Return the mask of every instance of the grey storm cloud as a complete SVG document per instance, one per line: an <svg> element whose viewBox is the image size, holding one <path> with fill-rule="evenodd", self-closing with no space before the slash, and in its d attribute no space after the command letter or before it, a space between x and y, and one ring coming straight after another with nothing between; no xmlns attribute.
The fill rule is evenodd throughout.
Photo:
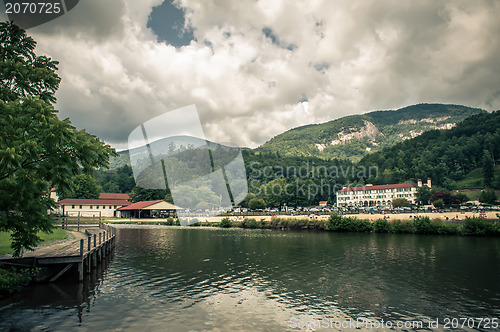
<svg viewBox="0 0 500 332"><path fill-rule="evenodd" d="M498 33L500 29L500 2L484 0L474 1L283 1L178 0L173 2L184 15L185 29L191 31L194 38L183 46L174 46L158 36L169 36L165 31L154 31L151 27L169 27L166 23L156 24L149 19L161 20L161 15L151 15L153 8L162 4L162 0L146 1L116 0L105 1L87 0L59 19L28 31L38 42L37 51L60 61L61 86L57 96L61 117L69 116L77 127L85 128L118 148L125 148L128 134L140 124L162 113L191 104L196 104L208 139L253 147L290 128L304 124L328 121L342 116L379 109L392 109L422 102L453 103L493 110L500 109L500 49Z"/></svg>

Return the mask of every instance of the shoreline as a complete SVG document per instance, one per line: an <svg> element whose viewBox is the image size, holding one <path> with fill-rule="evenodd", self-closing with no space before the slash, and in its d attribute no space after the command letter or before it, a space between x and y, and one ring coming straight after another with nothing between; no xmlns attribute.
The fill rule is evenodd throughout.
<svg viewBox="0 0 500 332"><path fill-rule="evenodd" d="M225 217L218 222L207 222L195 220L186 228L216 228L267 229L287 231L315 231L338 232L371 233L381 233L427 235L483 236L500 236L500 221L480 218L467 218L462 221L457 219L455 221L448 219L429 218L428 216L416 216L408 219L386 218L380 218L372 221L350 216L333 215L326 218L316 219L297 216L296 218L286 218L276 217L268 220L251 218L230 219ZM151 226L158 226L179 227L177 222L172 226L172 220L166 221L161 221L157 219L150 220L116 221L112 224Z"/></svg>
<svg viewBox="0 0 500 332"><path fill-rule="evenodd" d="M444 212L440 213L432 212L426 212L424 213L408 213L386 214L377 213L373 214L366 213L360 214L339 214L343 217L353 217L362 220L373 221L380 219L385 219L390 221L399 220L411 220L415 217L429 217L431 220L436 219L440 219L444 221L463 221L468 218L479 218L480 214L476 212ZM241 221L246 218L249 219L254 219L258 221L270 221L274 218L287 219L295 219L302 220L306 219L313 220L328 220L331 214L317 215L311 218L311 215L301 214L292 216L290 215L278 215L280 214L274 216L266 215L265 216L241 215L236 216L194 217L201 222L216 223L220 222L222 219L227 218L234 222ZM112 224L117 223L160 223L165 221L167 219L159 218L117 218L113 219L104 219L103 222L108 222ZM484 220L493 221L500 221L500 219L495 215L500 212L490 211L486 211Z"/></svg>

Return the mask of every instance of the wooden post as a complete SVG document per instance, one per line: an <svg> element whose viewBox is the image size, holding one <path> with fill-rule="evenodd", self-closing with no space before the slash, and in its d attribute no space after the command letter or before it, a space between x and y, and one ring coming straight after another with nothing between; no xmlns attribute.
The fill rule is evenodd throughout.
<svg viewBox="0 0 500 332"><path fill-rule="evenodd" d="M106 231L103 231L103 240L104 244L103 247L104 245L103 255L106 256L107 248L107 240L106 235L107 237Z"/></svg>
<svg viewBox="0 0 500 332"><path fill-rule="evenodd" d="M92 237L88 236L88 251L90 251L91 247L91 238Z"/></svg>
<svg viewBox="0 0 500 332"><path fill-rule="evenodd" d="M78 272L79 282L82 282L83 280L83 251L84 241L82 238L80 241L80 260L78 264Z"/></svg>
<svg viewBox="0 0 500 332"><path fill-rule="evenodd" d="M93 240L94 244L93 246L95 249L96 245L96 234L93 235Z"/></svg>

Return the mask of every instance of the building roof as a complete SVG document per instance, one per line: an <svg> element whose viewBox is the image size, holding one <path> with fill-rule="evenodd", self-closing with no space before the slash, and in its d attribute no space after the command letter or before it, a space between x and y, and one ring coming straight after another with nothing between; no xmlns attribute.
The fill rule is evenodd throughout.
<svg viewBox="0 0 500 332"><path fill-rule="evenodd" d="M157 200L153 201L142 201L134 203L131 204L125 207L124 207L117 209L121 211L128 210L141 210L147 207L157 203L162 202L162 200Z"/></svg>
<svg viewBox="0 0 500 332"><path fill-rule="evenodd" d="M109 205L126 206L131 204L132 203L126 200L110 199L81 199L67 198L58 202L58 204L63 205Z"/></svg>
<svg viewBox="0 0 500 332"><path fill-rule="evenodd" d="M130 198L129 194L125 193L100 193L99 199L103 199L118 200L129 200Z"/></svg>
<svg viewBox="0 0 500 332"><path fill-rule="evenodd" d="M170 203L166 202L162 200L156 200L154 201L142 201L135 203L119 208L118 210L122 211L139 210L176 210L183 209Z"/></svg>
<svg viewBox="0 0 500 332"><path fill-rule="evenodd" d="M374 190L395 189L402 188L406 188L417 187L417 184L413 183L404 183L400 184L396 184L378 185L374 185L355 187L348 187L338 191L339 192L359 191Z"/></svg>

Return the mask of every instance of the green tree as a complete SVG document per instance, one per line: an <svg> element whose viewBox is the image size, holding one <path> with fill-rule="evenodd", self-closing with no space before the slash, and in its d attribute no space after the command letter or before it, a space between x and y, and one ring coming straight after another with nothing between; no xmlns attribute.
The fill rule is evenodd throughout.
<svg viewBox="0 0 500 332"><path fill-rule="evenodd" d="M283 203L287 202L287 194L286 190L287 186L286 179L281 178L274 179L264 186L263 191L265 197L265 201L268 202L268 205L274 207L280 207Z"/></svg>
<svg viewBox="0 0 500 332"><path fill-rule="evenodd" d="M35 44L24 31L9 23L0 23L0 55L2 62L0 89L1 98L0 109L0 231L10 231L15 255L21 255L23 250L33 248L41 241L36 232L51 232L52 224L47 210L55 206L55 202L48 195L50 187L55 187L62 192L68 192L72 176L81 172L90 174L95 167L109 167L109 154L116 154L114 150L95 136L72 126L69 119L59 120L56 109L48 102L55 101L54 94L60 80L54 73L56 63L46 58L37 58L33 52ZM16 70L14 74L8 73L9 70Z"/></svg>
<svg viewBox="0 0 500 332"><path fill-rule="evenodd" d="M260 209L264 209L266 206L265 201L262 199L258 198L254 198L250 200L248 204L248 207L253 210Z"/></svg>
<svg viewBox="0 0 500 332"><path fill-rule="evenodd" d="M493 180L494 176L494 169L493 160L489 151L485 150L484 149L482 160L483 181L484 185L486 188L490 188L492 185Z"/></svg>
<svg viewBox="0 0 500 332"><path fill-rule="evenodd" d="M496 194L494 190L490 189L488 190L483 190L480 195L479 197L479 201L486 204L494 204L496 200Z"/></svg>
<svg viewBox="0 0 500 332"><path fill-rule="evenodd" d="M166 190L160 189L147 189L137 186L135 187L134 187L130 195L132 203L133 202L145 201L154 200L161 200L165 198L166 198L167 194L169 194Z"/></svg>
<svg viewBox="0 0 500 332"><path fill-rule="evenodd" d="M410 206L410 202L405 198L395 198L393 199L392 200L392 206L395 208L404 207L408 207Z"/></svg>
<svg viewBox="0 0 500 332"><path fill-rule="evenodd" d="M470 200L470 199L466 194L462 193L458 192L460 193L457 193L456 195L460 201L460 203L464 203Z"/></svg>
<svg viewBox="0 0 500 332"><path fill-rule="evenodd" d="M417 188L416 199L419 204L423 204L424 205L428 204L430 199L432 195L431 189L426 186L422 186Z"/></svg>
<svg viewBox="0 0 500 332"><path fill-rule="evenodd" d="M54 95L60 83L60 79L56 72L58 63L45 56L37 56L34 52L36 43L31 37L27 36L26 32L14 24L7 22L0 22L0 29L0 95L1 99L5 102L13 101L19 98L31 96L37 96L42 100L47 102L54 103L56 99Z"/></svg>
<svg viewBox="0 0 500 332"><path fill-rule="evenodd" d="M79 174L74 176L72 180L73 182L72 198L94 199L99 197L99 195L102 189L97 183L94 177L90 175L86 174Z"/></svg>
<svg viewBox="0 0 500 332"><path fill-rule="evenodd" d="M444 207L444 203L443 199L437 199L432 202L433 206L437 208L442 208Z"/></svg>

